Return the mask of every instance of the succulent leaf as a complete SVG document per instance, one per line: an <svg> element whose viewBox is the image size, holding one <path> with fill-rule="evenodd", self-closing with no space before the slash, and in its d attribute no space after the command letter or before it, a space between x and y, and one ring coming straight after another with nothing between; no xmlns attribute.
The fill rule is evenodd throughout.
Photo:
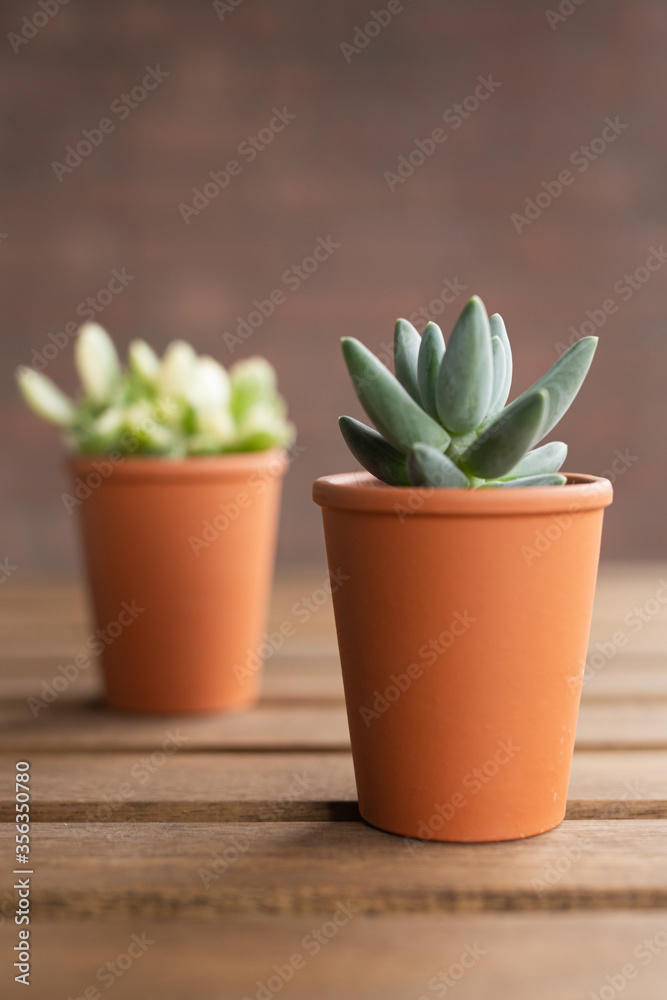
<svg viewBox="0 0 667 1000"><path fill-rule="evenodd" d="M436 396L438 416L447 430L456 434L464 434L476 429L488 412L493 388L493 363L489 322L483 302L475 295L466 305L453 330L439 373Z"/></svg>
<svg viewBox="0 0 667 1000"><path fill-rule="evenodd" d="M185 399L189 388L193 380L197 363L197 355L189 343L182 341L176 341L169 345L162 361L158 379L158 389L162 395Z"/></svg>
<svg viewBox="0 0 667 1000"><path fill-rule="evenodd" d="M410 482L413 486L425 486L439 488L469 488L471 484L469 479L454 462L445 455L428 445L421 443L416 443L407 455L407 471Z"/></svg>
<svg viewBox="0 0 667 1000"><path fill-rule="evenodd" d="M545 474L556 473L563 465L567 456L568 448L564 442L551 442L527 453L509 473L501 478L506 479Z"/></svg>
<svg viewBox="0 0 667 1000"><path fill-rule="evenodd" d="M229 405L231 392L229 375L223 367L214 359L208 356L200 356L196 361L190 381L186 388L185 394L188 401L196 411L206 411L212 409L226 409Z"/></svg>
<svg viewBox="0 0 667 1000"><path fill-rule="evenodd" d="M393 446L403 453L407 453L415 441L421 441L443 451L450 442L450 435L419 406L386 367L362 344L354 338L343 338L342 343L345 360L358 397L367 414L380 432Z"/></svg>
<svg viewBox="0 0 667 1000"><path fill-rule="evenodd" d="M131 370L148 385L154 386L157 380L160 370L160 359L154 350L144 340L135 340L131 342L128 353Z"/></svg>
<svg viewBox="0 0 667 1000"><path fill-rule="evenodd" d="M421 337L412 323L403 319L398 319L395 324L394 345L394 365L396 378L418 404L421 405L421 398L418 381L418 360L421 343Z"/></svg>
<svg viewBox="0 0 667 1000"><path fill-rule="evenodd" d="M107 332L98 323L90 322L80 326L75 347L75 361L82 385L88 398L95 403L104 404L109 402L120 379L120 363L116 349Z"/></svg>
<svg viewBox="0 0 667 1000"><path fill-rule="evenodd" d="M499 479L513 469L532 446L540 433L549 405L549 393L544 388L521 398L517 406L505 409L482 433L461 456L459 465L469 474L484 479Z"/></svg>
<svg viewBox="0 0 667 1000"><path fill-rule="evenodd" d="M492 337L498 337L501 341L503 345L505 354L505 379L502 391L495 401L494 405L497 410L502 409L505 405L509 396L512 381L513 369L513 360L511 347L504 322L500 314L496 313L489 317L490 330Z"/></svg>
<svg viewBox="0 0 667 1000"><path fill-rule="evenodd" d="M386 441L378 432L350 416L340 416L339 425L344 438L351 452L363 467L378 479L390 485L409 485L410 481L407 474L405 456Z"/></svg>
<svg viewBox="0 0 667 1000"><path fill-rule="evenodd" d="M538 438L535 443L545 437L558 422L567 410L576 396L589 370L598 342L598 337L584 337L571 346L535 384L510 404L504 412L511 410L537 390L546 389L549 394L549 406Z"/></svg>
<svg viewBox="0 0 667 1000"><path fill-rule="evenodd" d="M75 404L45 376L24 366L17 371L17 382L24 399L42 417L65 428L68 447L82 454L157 455L175 460L191 455L251 451L286 446L294 440L295 429L287 420L285 400L277 393L275 371L263 358L251 358L234 366L234 387L226 370L213 357L198 357L193 348L183 340L172 343L161 361L145 341L133 340L128 353L128 367L121 371L117 353L106 332L95 323L81 327L76 358L86 394ZM235 390L236 411L232 414L231 401Z"/></svg>
<svg viewBox="0 0 667 1000"><path fill-rule="evenodd" d="M17 371L17 382L22 395L25 401L39 416L50 422L63 427L71 426L75 421L77 413L74 403L47 376L27 366L21 366Z"/></svg>
<svg viewBox="0 0 667 1000"><path fill-rule="evenodd" d="M547 473L521 477L510 480L493 480L489 481L477 488L481 489L490 488L513 488L564 485L568 481L564 475L557 473Z"/></svg>
<svg viewBox="0 0 667 1000"><path fill-rule="evenodd" d="M506 358L505 349L500 338L492 335L493 375L492 401L490 407L490 413L495 413L502 408L503 404L499 402L504 391L506 370Z"/></svg>
<svg viewBox="0 0 667 1000"><path fill-rule="evenodd" d="M255 404L273 398L276 392L276 373L272 365L265 358L254 356L240 361L233 365L229 372L231 391L231 406L232 412L237 419Z"/></svg>
<svg viewBox="0 0 667 1000"><path fill-rule="evenodd" d="M434 419L438 419L436 399L436 392L439 372L445 352L445 342L441 330L437 324L429 321L422 336L418 358L418 382L421 402L423 407Z"/></svg>

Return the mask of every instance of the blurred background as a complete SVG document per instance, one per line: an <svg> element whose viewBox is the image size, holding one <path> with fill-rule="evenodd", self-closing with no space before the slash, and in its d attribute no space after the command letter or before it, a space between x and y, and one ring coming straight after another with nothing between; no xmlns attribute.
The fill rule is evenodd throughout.
<svg viewBox="0 0 667 1000"><path fill-rule="evenodd" d="M26 410L12 382L18 363L37 364L65 388L74 389L72 331L91 311L122 347L139 335L160 349L181 336L227 364L258 352L272 360L299 431L299 447L286 483L279 557L282 567L325 564L319 512L309 497L314 477L355 467L335 426L338 414L361 415L339 353L339 336L351 333L386 355L396 315L438 321L447 335L468 295L476 293L504 315L516 353L515 390L523 390L578 336L597 331L602 341L585 389L560 427L570 445L569 470L607 475L615 481L616 501L606 516L603 557L661 557L663 552L667 340L664 335L667 130L664 126L666 4L660 0L559 2L468 0L342 0L328 5L299 0L219 0L197 4L179 0L33 0L2 5L3 189L0 236L2 263L2 555L26 573L75 573L78 564L73 521L60 499L66 485L57 433Z"/></svg>

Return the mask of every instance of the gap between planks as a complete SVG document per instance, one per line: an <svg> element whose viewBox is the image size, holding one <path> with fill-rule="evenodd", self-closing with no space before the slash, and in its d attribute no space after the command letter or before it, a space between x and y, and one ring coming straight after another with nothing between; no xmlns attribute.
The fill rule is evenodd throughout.
<svg viewBox="0 0 667 1000"><path fill-rule="evenodd" d="M32 912L36 919L119 916L210 919L222 914L297 914L331 912L343 900L359 914L559 910L657 909L667 907L667 822L663 820L619 821L567 821L548 833L523 840L489 844L441 844L410 840L383 833L363 823L171 824L35 824L32 833L32 860L38 875L32 887ZM0 857L3 871L9 871L14 832L7 825L0 827Z"/></svg>

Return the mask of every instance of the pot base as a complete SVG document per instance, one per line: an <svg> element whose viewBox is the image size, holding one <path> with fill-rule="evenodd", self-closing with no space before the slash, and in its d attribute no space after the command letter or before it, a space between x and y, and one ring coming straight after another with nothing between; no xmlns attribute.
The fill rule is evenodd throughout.
<svg viewBox="0 0 667 1000"><path fill-rule="evenodd" d="M515 832L503 834L497 832L470 836L447 836L445 832L433 833L431 837L426 837L403 826L399 829L389 829L387 825L374 821L364 814L363 810L359 806L359 812L365 823L381 832L411 840L417 840L425 844L431 843L468 844L496 843L518 841L540 836L553 830L560 826L564 819L564 814L558 819L538 829L532 829L527 832Z"/></svg>

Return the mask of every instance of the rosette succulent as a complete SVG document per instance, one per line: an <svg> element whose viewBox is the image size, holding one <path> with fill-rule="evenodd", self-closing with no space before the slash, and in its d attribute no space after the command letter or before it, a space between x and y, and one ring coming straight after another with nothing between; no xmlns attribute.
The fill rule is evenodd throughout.
<svg viewBox="0 0 667 1000"><path fill-rule="evenodd" d="M500 488L565 484L567 478L559 473L567 454L567 445L557 441L534 447L548 435L572 403L588 371L597 345L597 337L584 337L569 348L535 384L507 406L512 376L512 352L503 320L497 313L489 317L480 298L475 295L466 305L446 345L440 328L430 321L421 337L413 325L402 318L396 322L394 344L395 375L355 338L342 338L344 357L359 400L376 430L349 416L340 417L340 428L347 444L356 459L377 478L390 485L453 488Z"/></svg>
<svg viewBox="0 0 667 1000"><path fill-rule="evenodd" d="M275 371L268 361L258 356L239 361L227 371L212 357L200 356L184 341L173 342L161 359L146 342L137 339L130 344L127 368L123 369L113 342L105 330L94 322L80 327L75 350L75 359L83 390L76 402L67 396L46 375L26 366L18 369L17 380L24 399L38 415L64 429L69 447L76 453L156 455L177 460L190 456L261 450L289 445L294 437L294 426L287 421L285 401L277 392Z"/></svg>

